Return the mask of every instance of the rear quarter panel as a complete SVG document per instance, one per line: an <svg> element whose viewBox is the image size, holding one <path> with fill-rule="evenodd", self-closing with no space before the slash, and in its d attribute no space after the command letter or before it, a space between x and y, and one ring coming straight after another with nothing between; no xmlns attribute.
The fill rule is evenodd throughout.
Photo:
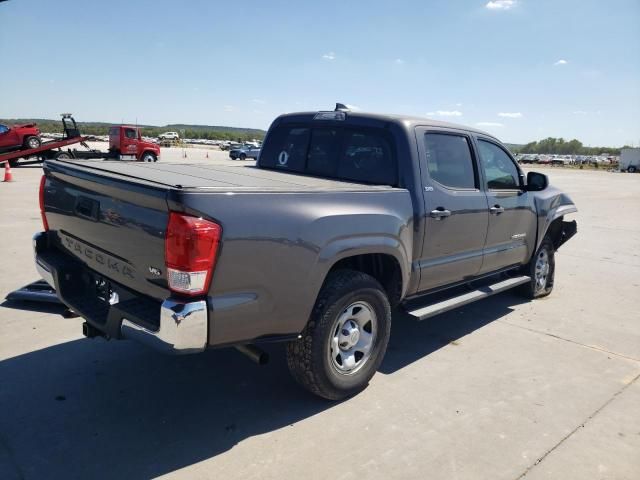
<svg viewBox="0 0 640 480"><path fill-rule="evenodd" d="M223 238L210 291L211 317L209 339L210 345L222 345L272 336L285 336L299 333L305 326L325 277L335 262L348 256L366 253L387 253L394 256L403 269L404 285L408 282L413 240L413 209L409 193L403 189L390 189L373 192L246 193L180 193L175 199L175 206L184 205L188 213L202 214L222 224Z"/></svg>

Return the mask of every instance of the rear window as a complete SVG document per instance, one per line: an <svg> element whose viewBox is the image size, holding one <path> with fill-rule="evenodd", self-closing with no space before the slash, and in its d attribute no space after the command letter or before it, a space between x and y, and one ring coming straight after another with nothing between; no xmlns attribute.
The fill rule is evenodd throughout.
<svg viewBox="0 0 640 480"><path fill-rule="evenodd" d="M342 179L357 182L393 185L397 184L397 165L391 139L387 132L376 129L363 129L344 127L315 127L279 126L271 132L261 152L260 167L278 169L317 176Z"/></svg>

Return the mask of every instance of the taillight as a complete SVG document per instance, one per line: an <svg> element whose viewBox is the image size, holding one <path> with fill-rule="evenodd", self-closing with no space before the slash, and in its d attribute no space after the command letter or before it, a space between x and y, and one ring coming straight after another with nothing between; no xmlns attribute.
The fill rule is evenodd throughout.
<svg viewBox="0 0 640 480"><path fill-rule="evenodd" d="M48 231L49 229L48 223L45 212L44 203L44 192L46 180L46 176L43 175L40 182L39 193L39 204L41 215L44 231Z"/></svg>
<svg viewBox="0 0 640 480"><path fill-rule="evenodd" d="M215 264L218 247L221 235L221 229L220 225L204 219L175 212L170 212L165 239L165 262L169 287L173 292L194 296L206 293L209 288Z"/></svg>

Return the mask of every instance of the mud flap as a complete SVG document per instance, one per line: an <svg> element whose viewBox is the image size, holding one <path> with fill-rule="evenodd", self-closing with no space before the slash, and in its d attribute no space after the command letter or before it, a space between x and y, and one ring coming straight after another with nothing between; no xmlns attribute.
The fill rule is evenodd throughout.
<svg viewBox="0 0 640 480"><path fill-rule="evenodd" d="M560 247L562 245L577 233L577 223L574 219L573 221L562 221L562 229L561 234L555 247L557 251Z"/></svg>

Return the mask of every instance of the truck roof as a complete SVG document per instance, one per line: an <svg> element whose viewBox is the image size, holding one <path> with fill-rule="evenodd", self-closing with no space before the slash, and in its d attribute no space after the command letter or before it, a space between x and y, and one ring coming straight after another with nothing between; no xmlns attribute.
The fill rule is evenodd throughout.
<svg viewBox="0 0 640 480"><path fill-rule="evenodd" d="M351 119L360 120L371 120L381 122L391 122L399 125L406 129L411 129L417 126L426 126L455 129L467 131L484 135L498 140L495 136L484 131L470 127L458 124L436 120L424 117L395 114L388 114L343 110L346 115L347 121ZM278 117L275 121L312 121L318 113L326 113L326 111L309 111L307 112L298 112L283 114Z"/></svg>

